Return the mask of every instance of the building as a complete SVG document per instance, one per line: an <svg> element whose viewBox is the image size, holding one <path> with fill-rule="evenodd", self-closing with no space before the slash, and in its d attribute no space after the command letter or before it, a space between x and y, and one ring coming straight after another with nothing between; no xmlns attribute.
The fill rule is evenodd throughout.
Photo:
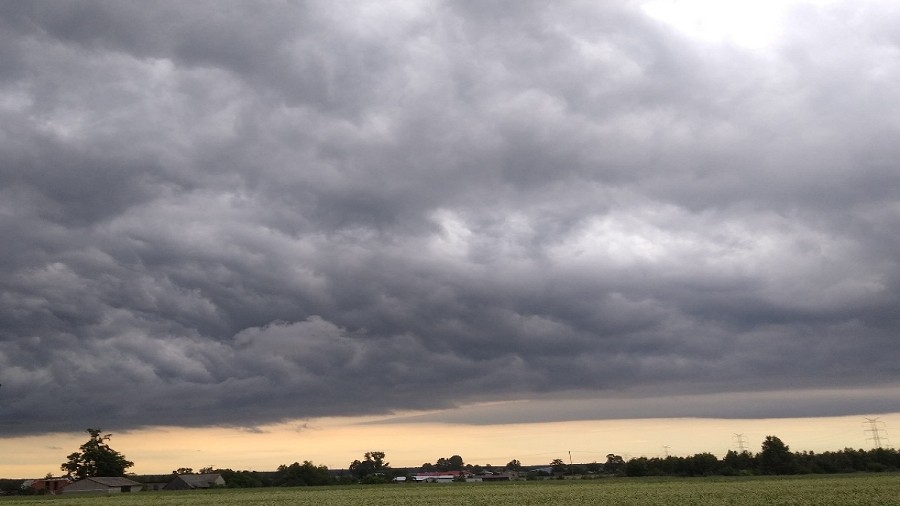
<svg viewBox="0 0 900 506"><path fill-rule="evenodd" d="M142 484L132 480L122 477L90 477L75 482L65 487L62 491L64 494L77 493L120 493L137 492L142 489Z"/></svg>
<svg viewBox="0 0 900 506"><path fill-rule="evenodd" d="M23 490L29 488L38 493L49 493L55 495L62 493L63 488L64 488L73 482L68 477L62 477L60 478L46 478L30 480L26 480L22 485Z"/></svg>
<svg viewBox="0 0 900 506"><path fill-rule="evenodd" d="M436 472L419 472L412 476L412 479L416 482L423 483L449 483L464 476L466 474L461 471L440 471Z"/></svg>
<svg viewBox="0 0 900 506"><path fill-rule="evenodd" d="M486 482L509 481L513 481L513 476L510 474L483 474L481 475L477 475L467 479L467 481Z"/></svg>
<svg viewBox="0 0 900 506"><path fill-rule="evenodd" d="M163 490L179 490L202 489L207 489L214 486L225 486L226 482L220 474L213 473L211 474L185 474L175 475L171 481L163 487Z"/></svg>

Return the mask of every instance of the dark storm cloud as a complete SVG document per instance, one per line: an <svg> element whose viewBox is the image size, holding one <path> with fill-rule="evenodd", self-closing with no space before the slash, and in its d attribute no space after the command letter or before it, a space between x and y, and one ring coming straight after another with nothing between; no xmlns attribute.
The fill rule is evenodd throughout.
<svg viewBox="0 0 900 506"><path fill-rule="evenodd" d="M751 49L725 41L699 41L648 15L639 3L618 8L575 2L284 3L67 2L4 4L0 22L0 267L0 425L4 435L165 424L254 426L283 419L441 408L478 401L550 397L555 419L625 416L794 416L889 411L898 372L896 345L900 206L897 162L898 50L894 10L876 2L797 7L785 12L790 29L771 47ZM475 421L511 419L487 412L470 416ZM548 417L519 409L522 421ZM802 404L787 399L819 391ZM735 395L753 402L729 406Z"/></svg>

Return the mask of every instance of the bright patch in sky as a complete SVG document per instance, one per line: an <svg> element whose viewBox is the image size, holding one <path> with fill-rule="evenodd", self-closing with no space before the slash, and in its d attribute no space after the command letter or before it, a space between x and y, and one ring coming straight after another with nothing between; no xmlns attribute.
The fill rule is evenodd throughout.
<svg viewBox="0 0 900 506"><path fill-rule="evenodd" d="M704 41L715 42L729 42L751 49L760 49L773 45L783 34L785 16L789 9L797 3L777 0L735 1L705 0L664 0L650 2L643 6L644 12L656 19L668 24L691 37Z"/></svg>

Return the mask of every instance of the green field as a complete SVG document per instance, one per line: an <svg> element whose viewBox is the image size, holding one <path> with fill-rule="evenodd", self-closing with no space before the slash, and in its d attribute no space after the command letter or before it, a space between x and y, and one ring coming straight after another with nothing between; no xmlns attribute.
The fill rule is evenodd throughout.
<svg viewBox="0 0 900 506"><path fill-rule="evenodd" d="M0 506L30 506L51 503L69 506L105 505L112 506L278 506L282 505L313 506L452 506L456 505L503 506L525 506L548 505L571 506L616 504L666 505L900 505L900 474L858 474L833 476L660 479L651 478L495 483L403 484L364 486L293 488L238 489L179 492L146 492L105 496L41 496L0 498Z"/></svg>

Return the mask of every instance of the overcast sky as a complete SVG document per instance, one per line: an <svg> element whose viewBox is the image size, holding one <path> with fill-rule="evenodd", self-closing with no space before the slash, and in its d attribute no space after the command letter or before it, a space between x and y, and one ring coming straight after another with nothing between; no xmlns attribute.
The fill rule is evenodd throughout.
<svg viewBox="0 0 900 506"><path fill-rule="evenodd" d="M5 436L81 430L92 425L120 431L153 425L250 427L292 419L429 410L480 402L537 399L554 409L537 412L521 403L464 411L466 424L639 416L800 417L896 411L900 401L900 166L900 7L889 1L762 3L728 8L716 2L602 2L584 1L124 2L112 1L0 2L0 432Z"/></svg>

